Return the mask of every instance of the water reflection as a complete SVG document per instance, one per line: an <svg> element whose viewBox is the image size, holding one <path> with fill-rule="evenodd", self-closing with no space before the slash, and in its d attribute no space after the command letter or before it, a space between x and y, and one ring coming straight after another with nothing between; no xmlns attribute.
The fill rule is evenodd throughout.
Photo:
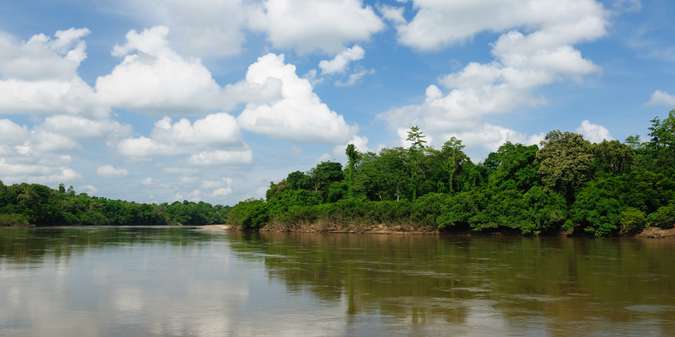
<svg viewBox="0 0 675 337"><path fill-rule="evenodd" d="M146 229L0 229L0 336L427 336L535 335L540 336L675 336L675 276L672 241L560 239L556 238L399 236L240 234L212 234L184 228Z"/></svg>

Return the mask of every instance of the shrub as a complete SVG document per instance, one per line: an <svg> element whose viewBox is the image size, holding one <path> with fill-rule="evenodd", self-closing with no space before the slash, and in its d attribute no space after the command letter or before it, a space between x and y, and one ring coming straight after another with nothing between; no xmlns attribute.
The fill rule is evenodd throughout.
<svg viewBox="0 0 675 337"><path fill-rule="evenodd" d="M29 222L27 217L23 215L19 214L0 214L0 226L25 226L29 225Z"/></svg>
<svg viewBox="0 0 675 337"><path fill-rule="evenodd" d="M240 202L231 209L228 214L228 222L233 225L238 226L245 230L257 230L266 224L269 219L269 212L266 201L251 199Z"/></svg>
<svg viewBox="0 0 675 337"><path fill-rule="evenodd" d="M429 193L417 199L414 203L413 208L412 219L415 223L428 226L438 227L438 219L443 213L447 206L449 198L448 194L436 193Z"/></svg>
<svg viewBox="0 0 675 337"><path fill-rule="evenodd" d="M657 211L649 215L648 220L649 225L665 229L673 228L675 224L675 202L672 202L668 205L660 207Z"/></svg>
<svg viewBox="0 0 675 337"><path fill-rule="evenodd" d="M644 228L646 221L646 217L644 213L640 210L632 207L628 207L621 211L620 216L621 233L623 234L634 233L639 231Z"/></svg>

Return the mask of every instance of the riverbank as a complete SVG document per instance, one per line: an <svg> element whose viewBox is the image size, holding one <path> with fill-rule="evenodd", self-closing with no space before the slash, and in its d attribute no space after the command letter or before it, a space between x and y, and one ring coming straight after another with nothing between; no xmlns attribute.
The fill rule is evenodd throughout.
<svg viewBox="0 0 675 337"><path fill-rule="evenodd" d="M288 225L271 223L265 225L259 229L259 232L274 233L341 233L364 234L391 234L395 235L418 234L426 234L424 235L447 233L430 226L408 225L399 224L395 225L383 224L367 224L369 225L355 224L317 223L304 223ZM628 235L622 235L622 237L631 237L641 239L675 239L675 227L670 229L664 229L653 227L649 227L637 233ZM240 227L229 225L209 225L207 226L201 226L199 230L210 231L228 231L232 230L241 231ZM475 232L468 230L463 231L455 231L452 233L471 234L486 234L486 232ZM559 234L565 237L574 235L562 232ZM498 231L496 232L489 232L495 234L506 234L506 232Z"/></svg>
<svg viewBox="0 0 675 337"><path fill-rule="evenodd" d="M435 234L440 232L436 228L429 226L410 225L400 224L395 225L383 224L345 224L317 222L303 223L289 225L271 223L264 226L259 230L262 232L287 232L310 233L346 233L369 234Z"/></svg>
<svg viewBox="0 0 675 337"><path fill-rule="evenodd" d="M634 237L640 238L655 239L663 239L667 238L671 239L675 239L675 227L668 229L663 229L654 227L650 227L645 229Z"/></svg>

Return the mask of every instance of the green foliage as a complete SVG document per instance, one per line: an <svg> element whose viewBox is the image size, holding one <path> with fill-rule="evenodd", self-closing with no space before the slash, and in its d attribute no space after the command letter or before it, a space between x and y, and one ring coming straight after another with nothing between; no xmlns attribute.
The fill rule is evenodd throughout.
<svg viewBox="0 0 675 337"><path fill-rule="evenodd" d="M25 226L29 225L29 223L28 219L25 215L19 214L0 214L0 227L5 226Z"/></svg>
<svg viewBox="0 0 675 337"><path fill-rule="evenodd" d="M544 185L549 188L562 194L566 199L570 203L574 201L575 192L585 184L590 179L592 171L593 157L592 146L588 141L584 140L582 136L576 133L554 130L547 134L537 155L540 162L539 172Z"/></svg>
<svg viewBox="0 0 675 337"><path fill-rule="evenodd" d="M268 222L269 218L269 209L267 203L263 200L250 199L238 203L238 204L231 208L228 214L228 223L233 225L238 226L244 230L257 230Z"/></svg>
<svg viewBox="0 0 675 337"><path fill-rule="evenodd" d="M648 218L648 222L650 226L658 227L665 229L673 228L675 225L675 202L672 202L668 205L662 206L655 212L650 214Z"/></svg>
<svg viewBox="0 0 675 337"><path fill-rule="evenodd" d="M571 210L573 222L587 233L597 236L605 236L615 233L619 228L620 218L620 214L623 207L616 194L612 194L611 181L603 180L597 182L593 182L581 190Z"/></svg>
<svg viewBox="0 0 675 337"><path fill-rule="evenodd" d="M645 227L646 221L646 217L644 213L640 210L636 208L632 207L628 207L621 211L620 215L621 233L627 234L628 233L633 233L637 232L641 230Z"/></svg>
<svg viewBox="0 0 675 337"><path fill-rule="evenodd" d="M346 149L347 164L343 171L340 163L322 162L306 173L294 172L278 183L272 183L267 193L268 221L289 224L304 222L322 222L355 224L398 223L435 227L441 230L467 229L477 231L509 230L531 235L554 233L561 231L598 236L635 233L647 223L664 227L674 225L672 203L675 196L675 165L673 158L675 111L665 119L653 119L650 131L650 141L642 143L637 136L629 137L625 143L613 140L592 144L576 133L556 131L549 132L540 146L507 143L488 155L483 163L476 164L463 152L464 146L459 139L451 137L438 149L428 146L423 131L413 126L408 133L409 148L386 148L376 153L359 153L351 143Z"/></svg>
<svg viewBox="0 0 675 337"><path fill-rule="evenodd" d="M534 186L523 196L527 211L527 221L521 229L522 232L528 234L551 233L559 230L567 218L566 213L566 208L565 199L560 195L546 188Z"/></svg>
<svg viewBox="0 0 675 337"><path fill-rule="evenodd" d="M226 219L228 207L218 206L213 206L207 203L179 202L168 204L145 204L94 197L84 194L77 194L72 187L67 189L61 184L58 189L52 189L46 186L35 184L18 184L9 186L0 185L0 214L9 218L22 220L17 225L28 223L40 226L105 226L200 225L223 223Z"/></svg>

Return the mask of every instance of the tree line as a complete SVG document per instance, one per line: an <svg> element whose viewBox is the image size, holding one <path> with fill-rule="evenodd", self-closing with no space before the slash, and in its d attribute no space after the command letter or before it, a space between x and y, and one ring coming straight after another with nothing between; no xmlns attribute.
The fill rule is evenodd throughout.
<svg viewBox="0 0 675 337"><path fill-rule="evenodd" d="M61 184L58 189L53 189L43 185L25 183L6 186L0 180L0 226L32 225L45 226L144 226L167 225L198 225L221 224L226 221L229 207L200 202L191 202L187 201L158 204L147 204L90 196L85 193L76 193L72 187L67 189Z"/></svg>
<svg viewBox="0 0 675 337"><path fill-rule="evenodd" d="M654 118L649 128L649 138L643 141L639 136L631 136L622 142L613 139L593 144L579 134L556 130L549 132L539 146L506 143L480 163L475 163L466 155L462 141L452 136L439 148L428 146L423 131L413 125L408 133L409 147L385 148L378 152L361 153L351 144L346 147L347 165L329 161L322 162L307 172L292 172L279 182L271 183L264 200L249 199L238 203L229 211L228 222L248 230L256 230L267 224L275 223L291 226L306 223L363 224L413 224L441 230L514 231L526 234L548 234L562 232L603 236L635 233L648 226L671 228L675 223L675 109L664 119Z"/></svg>

